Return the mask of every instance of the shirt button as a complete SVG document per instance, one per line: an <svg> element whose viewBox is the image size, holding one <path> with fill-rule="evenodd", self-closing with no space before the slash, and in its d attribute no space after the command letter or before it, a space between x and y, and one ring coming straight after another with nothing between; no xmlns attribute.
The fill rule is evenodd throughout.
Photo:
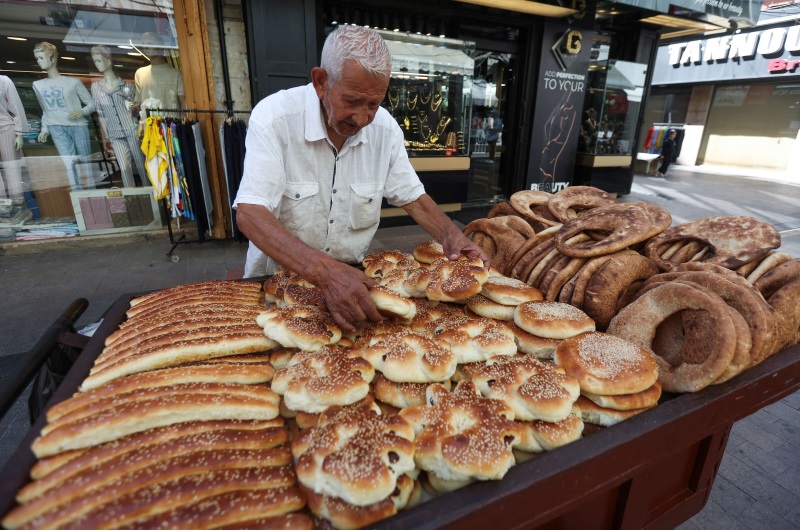
<svg viewBox="0 0 800 530"><path fill-rule="evenodd" d="M332 219L328 222L331 224L335 223L334 222L334 220Z"/></svg>
<svg viewBox="0 0 800 530"><path fill-rule="evenodd" d="M371 198L367 201L370 203L374 202L373 201L373 199Z"/></svg>
<svg viewBox="0 0 800 530"><path fill-rule="evenodd" d="M325 250L326 252L330 252L330 248L326 248Z"/></svg>
<svg viewBox="0 0 800 530"><path fill-rule="evenodd" d="M334 189L332 191L333 194L337 193L337 191L338 190Z"/></svg>
<svg viewBox="0 0 800 530"><path fill-rule="evenodd" d="M295 198L300 198L300 194L295 194Z"/></svg>

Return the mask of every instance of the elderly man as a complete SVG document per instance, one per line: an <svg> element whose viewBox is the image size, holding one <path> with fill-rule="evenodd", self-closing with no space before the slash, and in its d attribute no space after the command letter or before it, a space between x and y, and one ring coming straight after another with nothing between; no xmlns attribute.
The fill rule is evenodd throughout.
<svg viewBox="0 0 800 530"><path fill-rule="evenodd" d="M402 131L386 110L380 107L389 83L391 58L387 45L376 31L362 27L342 25L328 36L322 52L321 66L311 69L312 84L279 92L259 102L252 114L247 137L243 178L234 205L238 227L251 241L245 268L246 278L272 273L279 264L296 272L322 289L333 320L349 332L353 323L368 320L382 320L367 291L374 282L353 266L362 260L379 225L382 198L403 209L443 246L447 257L456 260L460 254L488 261L488 257L459 230L427 194L408 160Z"/></svg>

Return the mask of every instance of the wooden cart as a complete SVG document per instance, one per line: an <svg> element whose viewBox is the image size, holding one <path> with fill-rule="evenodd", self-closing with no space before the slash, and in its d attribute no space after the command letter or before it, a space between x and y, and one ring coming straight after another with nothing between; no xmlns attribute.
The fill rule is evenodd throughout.
<svg viewBox="0 0 800 530"><path fill-rule="evenodd" d="M587 435L581 440L512 468L502 481L478 483L432 500L375 525L383 529L469 528L484 529L533 528L594 529L672 528L699 512L708 499L733 423L800 389L800 345L777 354L755 367L725 383L707 388L699 393L663 397L660 406L607 429L587 429ZM88 373L96 357L101 353L104 340L124 319L132 294L120 298L107 310L102 324L85 348L53 399L53 404L72 395ZM0 514L6 514L14 505L14 494L28 479L29 471L35 462L30 446L44 424L43 416L34 426L0 477Z"/></svg>

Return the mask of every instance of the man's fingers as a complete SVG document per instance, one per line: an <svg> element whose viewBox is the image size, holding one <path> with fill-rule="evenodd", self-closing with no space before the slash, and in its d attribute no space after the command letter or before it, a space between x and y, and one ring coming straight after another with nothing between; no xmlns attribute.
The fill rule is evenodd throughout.
<svg viewBox="0 0 800 530"><path fill-rule="evenodd" d="M355 327L346 320L337 312L331 311L331 314L334 321L342 330L342 331L350 333L355 331Z"/></svg>

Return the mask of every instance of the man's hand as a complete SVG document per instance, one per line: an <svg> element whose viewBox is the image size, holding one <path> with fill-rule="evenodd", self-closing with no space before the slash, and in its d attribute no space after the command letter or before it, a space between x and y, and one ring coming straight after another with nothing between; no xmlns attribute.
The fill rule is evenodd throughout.
<svg viewBox="0 0 800 530"><path fill-rule="evenodd" d="M484 267L488 268L490 260L482 249L468 238L461 232L457 230L449 233L442 243L444 254L451 260L457 260L461 254L469 258L479 258L484 262Z"/></svg>
<svg viewBox="0 0 800 530"><path fill-rule="evenodd" d="M324 277L311 281L323 291L328 309L337 325L347 332L355 331L353 324L369 320L373 322L380 322L383 318L378 311L369 294L369 289L375 285L374 281L368 277L361 271L343 263L334 261L326 264Z"/></svg>

